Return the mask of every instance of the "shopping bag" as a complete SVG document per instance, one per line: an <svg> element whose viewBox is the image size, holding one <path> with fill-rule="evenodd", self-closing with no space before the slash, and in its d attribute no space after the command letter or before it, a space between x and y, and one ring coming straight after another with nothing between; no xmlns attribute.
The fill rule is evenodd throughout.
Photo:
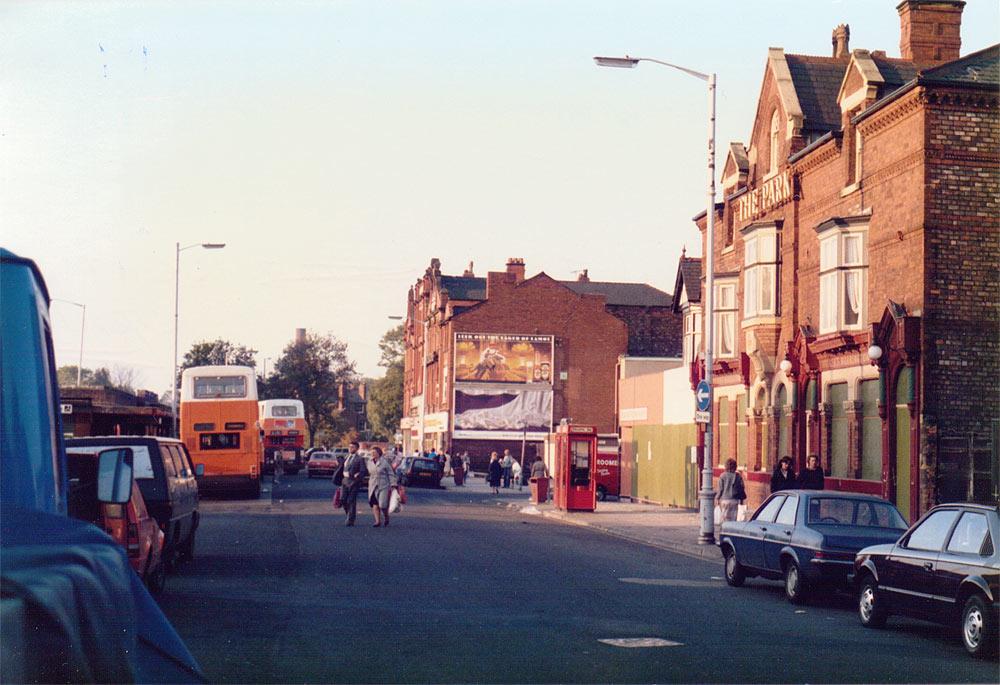
<svg viewBox="0 0 1000 685"><path fill-rule="evenodd" d="M747 506L742 503L738 505L737 512L737 521L743 522L747 520Z"/></svg>
<svg viewBox="0 0 1000 685"><path fill-rule="evenodd" d="M400 504L406 504L408 502L406 488L401 485L396 488L398 492L400 501Z"/></svg>
<svg viewBox="0 0 1000 685"><path fill-rule="evenodd" d="M390 495L389 507L388 509L389 513L398 513L401 509L401 504L399 492L396 488L393 488Z"/></svg>
<svg viewBox="0 0 1000 685"><path fill-rule="evenodd" d="M342 504L342 488L338 487L334 490L333 500L333 504L334 508L341 508Z"/></svg>
<svg viewBox="0 0 1000 685"><path fill-rule="evenodd" d="M721 507L717 504L714 509L714 522L715 526L721 525L723 521L723 517Z"/></svg>

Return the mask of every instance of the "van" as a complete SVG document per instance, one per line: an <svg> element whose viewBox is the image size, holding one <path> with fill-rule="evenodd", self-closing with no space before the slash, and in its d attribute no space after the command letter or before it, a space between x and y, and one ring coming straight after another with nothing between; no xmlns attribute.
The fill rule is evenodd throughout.
<svg viewBox="0 0 1000 685"><path fill-rule="evenodd" d="M163 559L168 567L174 566L179 560L193 558L196 533L199 521L199 500L198 487L190 457L183 443L178 439L150 436L102 436L66 439L66 454L93 452L102 448L129 447L133 450L135 479L143 496L146 506L165 536Z"/></svg>

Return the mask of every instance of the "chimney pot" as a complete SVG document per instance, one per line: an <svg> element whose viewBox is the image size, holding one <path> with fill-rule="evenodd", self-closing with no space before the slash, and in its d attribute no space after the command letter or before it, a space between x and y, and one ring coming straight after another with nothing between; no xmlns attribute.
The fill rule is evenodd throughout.
<svg viewBox="0 0 1000 685"><path fill-rule="evenodd" d="M833 58L845 58L849 56L849 42L850 32L849 25L845 24L840 24L833 30L832 34Z"/></svg>
<svg viewBox="0 0 1000 685"><path fill-rule="evenodd" d="M578 273L577 282L588 282L590 281L588 273L588 269L583 269Z"/></svg>
<svg viewBox="0 0 1000 685"><path fill-rule="evenodd" d="M523 258L512 257L508 259L506 266L506 271L515 283L521 283L525 278L525 266Z"/></svg>
<svg viewBox="0 0 1000 685"><path fill-rule="evenodd" d="M468 278L475 277L474 270L474 265L473 261L470 261L467 269L463 272L463 276Z"/></svg>

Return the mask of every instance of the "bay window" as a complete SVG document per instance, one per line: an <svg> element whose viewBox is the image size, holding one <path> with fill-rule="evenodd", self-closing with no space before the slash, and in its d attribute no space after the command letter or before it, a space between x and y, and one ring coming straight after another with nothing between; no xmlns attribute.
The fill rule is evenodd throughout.
<svg viewBox="0 0 1000 685"><path fill-rule="evenodd" d="M696 309L692 308L685 313L684 320L683 353L684 362L687 366L692 363L700 351L701 339L701 331L702 321L700 309Z"/></svg>
<svg viewBox="0 0 1000 685"><path fill-rule="evenodd" d="M744 232L744 318L749 319L762 316L777 316L779 312L777 287L778 279L779 235L773 227L769 229L757 229Z"/></svg>

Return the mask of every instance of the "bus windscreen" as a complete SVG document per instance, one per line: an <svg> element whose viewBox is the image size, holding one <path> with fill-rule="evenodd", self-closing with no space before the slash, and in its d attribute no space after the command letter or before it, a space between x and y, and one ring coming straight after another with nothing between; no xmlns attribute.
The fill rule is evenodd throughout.
<svg viewBox="0 0 1000 685"><path fill-rule="evenodd" d="M240 376L231 376L227 377L194 377L194 399L233 398L245 398L247 394L247 378Z"/></svg>

